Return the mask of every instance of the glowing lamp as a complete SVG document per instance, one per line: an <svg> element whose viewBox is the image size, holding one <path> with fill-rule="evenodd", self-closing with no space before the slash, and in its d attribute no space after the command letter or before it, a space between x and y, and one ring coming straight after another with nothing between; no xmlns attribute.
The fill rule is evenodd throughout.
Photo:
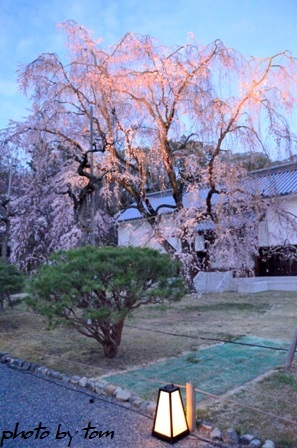
<svg viewBox="0 0 297 448"><path fill-rule="evenodd" d="M171 384L159 389L157 404L152 435L171 444L173 444L182 438L190 434L184 410L180 389L172 384Z"/></svg>

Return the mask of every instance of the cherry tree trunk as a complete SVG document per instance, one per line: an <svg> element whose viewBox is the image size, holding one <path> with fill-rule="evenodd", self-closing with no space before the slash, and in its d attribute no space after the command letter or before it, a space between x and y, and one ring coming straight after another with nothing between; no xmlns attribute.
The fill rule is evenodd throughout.
<svg viewBox="0 0 297 448"><path fill-rule="evenodd" d="M10 223L9 219L7 219L5 229L5 231L3 232L1 244L1 256L2 260L7 261L8 257L8 244L10 233Z"/></svg>

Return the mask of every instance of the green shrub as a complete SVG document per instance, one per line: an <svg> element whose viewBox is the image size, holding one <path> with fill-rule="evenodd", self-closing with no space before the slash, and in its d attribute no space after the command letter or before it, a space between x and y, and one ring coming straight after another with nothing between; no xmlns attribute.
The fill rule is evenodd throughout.
<svg viewBox="0 0 297 448"><path fill-rule="evenodd" d="M48 317L51 324L60 323L68 323L76 328L82 334L98 341L103 347L105 356L111 358L116 356L121 339L124 321L130 311L142 305L153 303L162 303L165 299L172 300L179 300L185 292L183 281L179 275L180 265L172 260L170 256L148 248L128 247L84 247L67 251L60 251L51 257L48 264L41 267L31 280L28 289L30 296L28 303L38 312Z"/></svg>

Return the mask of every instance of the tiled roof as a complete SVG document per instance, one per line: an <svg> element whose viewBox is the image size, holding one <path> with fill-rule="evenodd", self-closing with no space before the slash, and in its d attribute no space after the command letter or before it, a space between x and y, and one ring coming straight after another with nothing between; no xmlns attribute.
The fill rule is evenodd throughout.
<svg viewBox="0 0 297 448"><path fill-rule="evenodd" d="M256 188L258 193L267 196L274 196L287 195L297 193L297 163L292 164L272 167L256 171L250 173L253 179L253 184Z"/></svg>
<svg viewBox="0 0 297 448"><path fill-rule="evenodd" d="M175 202L172 196L171 190L165 190L163 191L147 194L147 198L148 198L153 208L155 209L159 206L165 204L172 206L174 206ZM118 221L123 221L137 219L141 218L141 215L137 209L133 207L136 203L133 203L131 208L129 208L124 211L119 213L118 217ZM165 213L172 212L173 208L164 208L162 207L159 211L159 213Z"/></svg>
<svg viewBox="0 0 297 448"><path fill-rule="evenodd" d="M158 211L159 214L169 213L173 211L172 206L175 207L175 202L173 198L171 190L164 190L164 191L148 194L146 195L155 211L159 206L162 206ZM204 205L209 189L200 189L198 197L192 193L185 193L183 196L183 203L185 208L193 207L198 208ZM137 208L133 208L135 204L132 204L132 208L129 208L124 211L119 213L117 217L118 222L130 220L139 219L142 217ZM172 207L166 207L166 205L170 206Z"/></svg>
<svg viewBox="0 0 297 448"><path fill-rule="evenodd" d="M277 196L282 195L297 194L297 163L292 164L281 165L250 172L252 180L249 188L259 195L268 196ZM171 190L165 190L159 192L147 194L147 197L150 201L152 207L156 210L158 206L165 205L174 206L175 204ZM198 208L204 205L209 189L200 189L198 196L190 193L185 193L183 197L183 203L186 208L193 207ZM119 213L117 217L118 222L138 219L142 218L139 212L132 204L132 208L129 208L124 211ZM169 207L163 207L158 210L160 214L172 212L173 209ZM216 201L215 195L212 202Z"/></svg>

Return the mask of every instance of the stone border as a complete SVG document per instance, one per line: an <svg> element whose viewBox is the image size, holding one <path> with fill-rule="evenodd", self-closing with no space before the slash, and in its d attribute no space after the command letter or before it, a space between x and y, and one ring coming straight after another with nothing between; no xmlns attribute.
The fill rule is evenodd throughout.
<svg viewBox="0 0 297 448"><path fill-rule="evenodd" d="M136 410L153 418L156 410L156 403L144 400L140 397L135 395L131 392L107 382L95 380L90 378L77 376L70 376L51 369L45 366L41 366L35 363L26 361L13 357L7 353L0 352L0 363L9 365L17 369L28 371L40 374L40 375L84 388L99 395L113 398L124 407L128 409ZM197 423L210 437L213 442L221 442L229 444L226 448L256 448L276 448L274 442L270 440L262 441L250 434L239 436L237 432L232 428L222 431L211 423L198 419Z"/></svg>
<svg viewBox="0 0 297 448"><path fill-rule="evenodd" d="M3 364L8 364L17 369L22 370L30 371L41 375L47 377L84 388L101 396L113 397L117 402L121 403L124 407L133 409L152 417L154 416L156 408L156 403L154 402L143 400L141 397L134 395L130 391L126 390L107 382L90 379L86 377L74 376L70 376L37 364L19 359L13 357L7 353L0 352L0 362Z"/></svg>
<svg viewBox="0 0 297 448"><path fill-rule="evenodd" d="M225 448L276 448L275 443L271 440L267 440L263 441L259 439L251 434L245 434L240 436L234 428L230 428L226 430L222 431L211 423L204 421L198 420L202 429L208 433L212 441L219 443L224 443L224 445L220 445ZM205 448L213 448L210 444Z"/></svg>

